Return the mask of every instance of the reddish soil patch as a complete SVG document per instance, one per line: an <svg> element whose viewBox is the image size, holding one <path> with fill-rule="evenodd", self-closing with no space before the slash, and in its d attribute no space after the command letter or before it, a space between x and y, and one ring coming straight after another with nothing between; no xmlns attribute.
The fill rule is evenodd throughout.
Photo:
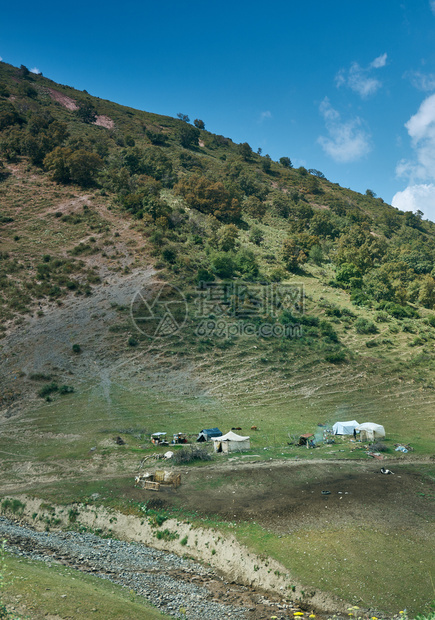
<svg viewBox="0 0 435 620"><path fill-rule="evenodd" d="M76 104L75 100L53 89L49 88L47 90L50 95L52 99L56 101L68 109L74 111L78 109L78 105Z"/></svg>
<svg viewBox="0 0 435 620"><path fill-rule="evenodd" d="M113 120L109 117L104 115L98 115L94 124L109 129L113 129L115 125Z"/></svg>

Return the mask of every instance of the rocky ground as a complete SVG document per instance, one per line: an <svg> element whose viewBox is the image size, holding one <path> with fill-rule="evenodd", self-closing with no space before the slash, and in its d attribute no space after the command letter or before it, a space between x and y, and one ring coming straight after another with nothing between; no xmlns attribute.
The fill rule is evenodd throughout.
<svg viewBox="0 0 435 620"><path fill-rule="evenodd" d="M112 539L105 539L89 533L67 532L39 532L0 516L0 535L7 540L7 549L17 555L48 563L60 563L114 582L124 586L147 598L152 604L168 614L193 620L221 620L225 618L253 620L268 618L272 615L285 619L289 617L290 610L285 606L267 599L260 593L246 587L224 581L212 570L193 561L147 547L141 544L124 542Z"/></svg>

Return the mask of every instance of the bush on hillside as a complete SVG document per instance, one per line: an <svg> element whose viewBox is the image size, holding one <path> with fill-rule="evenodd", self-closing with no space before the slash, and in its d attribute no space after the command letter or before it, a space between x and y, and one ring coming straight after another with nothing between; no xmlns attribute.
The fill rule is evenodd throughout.
<svg viewBox="0 0 435 620"><path fill-rule="evenodd" d="M377 334L378 330L377 326L371 321L363 317L359 317L354 323L355 329L358 334Z"/></svg>
<svg viewBox="0 0 435 620"><path fill-rule="evenodd" d="M173 457L173 460L176 465L186 464L197 461L209 461L213 458L207 447L198 445L191 445L182 448L175 453Z"/></svg>

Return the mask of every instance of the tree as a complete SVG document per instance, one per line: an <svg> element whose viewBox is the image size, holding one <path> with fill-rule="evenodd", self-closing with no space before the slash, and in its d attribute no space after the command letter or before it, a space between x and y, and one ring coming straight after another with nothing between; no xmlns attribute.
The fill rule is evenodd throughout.
<svg viewBox="0 0 435 620"><path fill-rule="evenodd" d="M245 276L250 277L255 277L259 274L259 269L257 261L255 255L253 251L247 248L243 248L235 255L235 263L237 270Z"/></svg>
<svg viewBox="0 0 435 620"><path fill-rule="evenodd" d="M421 217L415 213L409 211L405 213L405 225L410 227L413 228L419 228L419 227L421 223Z"/></svg>
<svg viewBox="0 0 435 620"><path fill-rule="evenodd" d="M325 237L329 236L333 238L337 235L338 231L335 227L333 222L327 213L322 212L314 214L310 221L310 229L311 233L320 237Z"/></svg>
<svg viewBox="0 0 435 620"><path fill-rule="evenodd" d="M323 190L320 184L317 176L310 175L306 181L306 185L308 192L315 195L322 194Z"/></svg>
<svg viewBox="0 0 435 620"><path fill-rule="evenodd" d="M171 187L173 183L173 166L171 160L158 148L149 148L144 151L140 165L140 172L161 181L165 187Z"/></svg>
<svg viewBox="0 0 435 620"><path fill-rule="evenodd" d="M103 165L103 162L97 154L81 149L74 151L72 149L63 147L57 147L44 158L44 165L48 170L52 171L52 179L56 182L65 184L72 181L84 187L88 187L94 184L96 175Z"/></svg>
<svg viewBox="0 0 435 620"><path fill-rule="evenodd" d="M79 102L79 106L75 113L81 121L88 124L95 123L97 116L97 112L91 101L87 99L88 100L83 100Z"/></svg>
<svg viewBox="0 0 435 620"><path fill-rule="evenodd" d="M190 119L188 115L181 113L177 113L177 117L184 122L189 123L190 121Z"/></svg>
<svg viewBox="0 0 435 620"><path fill-rule="evenodd" d="M262 167L263 171L267 174L269 174L271 170L271 160L270 156L267 155L263 158L262 163Z"/></svg>
<svg viewBox="0 0 435 620"><path fill-rule="evenodd" d="M291 169L293 166L291 161L289 157L281 157L279 160L279 162L283 167Z"/></svg>
<svg viewBox="0 0 435 620"><path fill-rule="evenodd" d="M357 278L361 279L362 275L360 271L356 265L352 263L343 263L338 269L336 274L336 278L337 282L344 284L350 284L350 280Z"/></svg>
<svg viewBox="0 0 435 620"><path fill-rule="evenodd" d="M252 150L250 146L247 142L238 145L238 149L241 156L245 161L249 161L251 159L252 155Z"/></svg>
<svg viewBox="0 0 435 620"><path fill-rule="evenodd" d="M200 119L195 119L194 122L194 126L199 129L202 130L206 129L205 128L205 122Z"/></svg>
<svg viewBox="0 0 435 620"><path fill-rule="evenodd" d="M422 280L418 297L420 304L429 309L433 309L435 302L435 280L430 276L426 275Z"/></svg>
<svg viewBox="0 0 435 620"><path fill-rule="evenodd" d="M198 128L190 126L186 122L186 124L180 127L178 133L178 138L181 145L185 148L190 148L198 146L198 141L200 133Z"/></svg>
<svg viewBox="0 0 435 620"><path fill-rule="evenodd" d="M299 264L303 264L307 259L306 255L300 248L296 242L293 238L289 238L284 241L282 247L282 257L284 264L288 271L293 271L297 268Z"/></svg>
<svg viewBox="0 0 435 620"><path fill-rule="evenodd" d="M221 227L217 232L217 244L219 249L226 252L234 250L239 234L237 227L233 224L229 224Z"/></svg>
<svg viewBox="0 0 435 620"><path fill-rule="evenodd" d="M153 145L164 145L166 144L168 139L167 135L164 134L159 132L154 132L150 130L146 130L145 133L148 138Z"/></svg>
<svg viewBox="0 0 435 620"><path fill-rule="evenodd" d="M162 218L167 218L172 211L170 205L163 200L158 197L153 196L148 198L144 199L143 204L145 212L150 214L152 218L155 222Z"/></svg>
<svg viewBox="0 0 435 620"><path fill-rule="evenodd" d="M71 180L79 185L86 187L92 186L95 182L95 178L98 172L103 167L103 160L95 153L90 152L80 148L79 150L72 153L68 159L68 163L70 171Z"/></svg>
<svg viewBox="0 0 435 620"><path fill-rule="evenodd" d="M255 196L249 196L243 203L243 208L245 212L254 217L261 220L264 216L266 212L266 203L259 200L259 198Z"/></svg>
<svg viewBox="0 0 435 620"><path fill-rule="evenodd" d="M52 180L58 183L68 184L71 180L68 160L73 151L69 148L61 147L57 147L44 158L44 167L52 172Z"/></svg>
<svg viewBox="0 0 435 620"><path fill-rule="evenodd" d="M373 190L369 189L367 189L365 193L365 195L372 198L376 198L376 194Z"/></svg>
<svg viewBox="0 0 435 620"><path fill-rule="evenodd" d="M218 276L222 278L229 278L234 274L235 268L234 260L230 255L226 253L220 252L212 255L211 260L211 271Z"/></svg>
<svg viewBox="0 0 435 620"><path fill-rule="evenodd" d="M309 254L309 260L311 261L315 264L319 266L321 265L324 259L323 252L320 246L319 245L315 245L310 249Z"/></svg>
<svg viewBox="0 0 435 620"><path fill-rule="evenodd" d="M325 179L325 175L320 171L316 169L310 169L308 170L309 174L310 174L316 177L323 179Z"/></svg>
<svg viewBox="0 0 435 620"><path fill-rule="evenodd" d="M25 65L21 64L20 66L19 73L21 77L26 78L29 76L30 72L28 68Z"/></svg>
<svg viewBox="0 0 435 620"><path fill-rule="evenodd" d="M258 246L260 245L264 238L264 236L260 228L254 225L251 229L249 237L249 241L253 243Z"/></svg>
<svg viewBox="0 0 435 620"><path fill-rule="evenodd" d="M214 182L203 176L194 174L187 179L181 179L174 187L175 193L183 196L188 205L204 213L213 215L220 220L231 222L239 219L241 210L239 201L232 190L227 188L220 182Z"/></svg>

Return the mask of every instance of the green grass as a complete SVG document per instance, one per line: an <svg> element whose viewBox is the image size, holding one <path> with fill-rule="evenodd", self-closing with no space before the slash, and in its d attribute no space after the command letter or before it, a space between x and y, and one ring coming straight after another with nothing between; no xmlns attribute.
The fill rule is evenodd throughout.
<svg viewBox="0 0 435 620"><path fill-rule="evenodd" d="M154 608L144 599L133 592L102 579L82 573L71 568L54 564L49 566L42 562L20 559L7 553L6 560L6 586L3 592L3 599L18 610L20 605L26 605L22 617L30 617L36 620L42 619L48 615L57 615L74 619L92 618L104 620L120 620L126 618L133 620L154 620L170 618Z"/></svg>
<svg viewBox="0 0 435 620"><path fill-rule="evenodd" d="M369 528L351 527L336 529L332 524L330 528L319 530L315 528L300 529L289 535L278 536L254 524L237 525L237 537L255 551L278 560L308 588L324 590L356 604L390 613L406 608L412 615L428 610L434 594L430 576L433 572L433 561L424 541L415 533L404 528L393 531L379 527L375 530Z"/></svg>

